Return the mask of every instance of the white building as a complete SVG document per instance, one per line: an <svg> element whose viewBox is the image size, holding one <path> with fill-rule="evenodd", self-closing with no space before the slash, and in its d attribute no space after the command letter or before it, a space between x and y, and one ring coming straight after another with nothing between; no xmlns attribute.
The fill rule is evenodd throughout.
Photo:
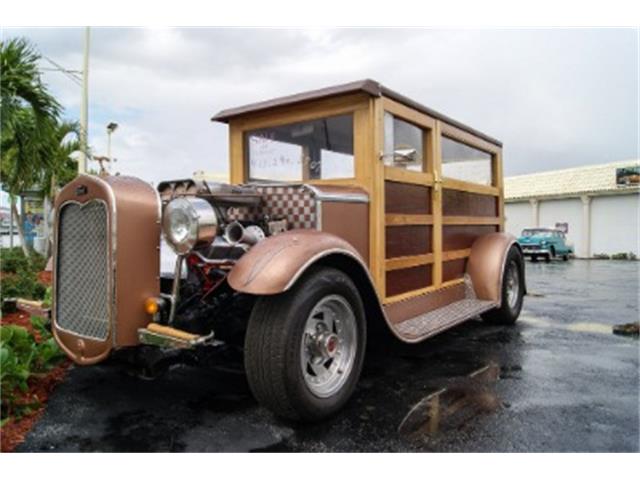
<svg viewBox="0 0 640 480"><path fill-rule="evenodd" d="M547 227L566 226L568 242L573 243L576 256L586 258L599 254L633 253L639 255L640 173L640 161L633 160L606 164L543 172L505 178L505 202L506 230L518 237L524 227Z"/></svg>

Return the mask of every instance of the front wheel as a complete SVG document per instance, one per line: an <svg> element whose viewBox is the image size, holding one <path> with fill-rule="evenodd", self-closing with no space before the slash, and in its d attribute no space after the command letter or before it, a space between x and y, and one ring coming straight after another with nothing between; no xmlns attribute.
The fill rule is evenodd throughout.
<svg viewBox="0 0 640 480"><path fill-rule="evenodd" d="M507 325L515 323L522 309L524 293L524 262L521 254L517 247L511 247L508 253L503 274L501 297L501 306L482 314L482 319L489 323Z"/></svg>
<svg viewBox="0 0 640 480"><path fill-rule="evenodd" d="M293 420L313 421L325 418L339 410L353 393L361 371L366 343L366 325L363 305L357 289L349 277L340 271L332 268L316 268L306 274L288 291L282 294L258 298L249 321L245 342L245 367L250 388L258 401L278 415Z"/></svg>

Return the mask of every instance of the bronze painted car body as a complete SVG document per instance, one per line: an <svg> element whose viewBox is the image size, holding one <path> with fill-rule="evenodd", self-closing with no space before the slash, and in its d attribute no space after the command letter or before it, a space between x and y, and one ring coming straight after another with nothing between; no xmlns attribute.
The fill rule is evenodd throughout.
<svg viewBox="0 0 640 480"><path fill-rule="evenodd" d="M203 348L225 342L245 347L248 370L263 368L256 348L271 335L264 325L281 321L268 312L280 309L280 318L294 315L284 306L303 298L289 329L304 328L302 343L293 338L286 348L300 357L301 367L291 373L303 387L281 406L275 404L260 379L276 371L247 373L255 396L281 415L304 419L322 418L339 408L351 392L361 366L366 327L386 328L402 341L415 343L478 315L504 323L516 321L525 291L521 253L515 238L505 233L502 173L502 145L498 141L400 95L371 80L366 80L223 111L212 119L229 124L231 185L189 179L161 182L156 191L139 178L81 176L66 186L57 198L54 228L54 304L52 310L54 336L67 354L78 364L98 363L112 352L145 346L166 351ZM159 270L160 232L178 254L173 277L161 278ZM313 287L323 291L325 296L314 297Z"/></svg>

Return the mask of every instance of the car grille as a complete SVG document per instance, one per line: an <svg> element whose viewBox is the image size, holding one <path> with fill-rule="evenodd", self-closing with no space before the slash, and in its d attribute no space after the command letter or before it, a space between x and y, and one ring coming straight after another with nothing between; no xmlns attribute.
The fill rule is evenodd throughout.
<svg viewBox="0 0 640 480"><path fill-rule="evenodd" d="M94 200L82 205L75 203L68 203L62 206L59 216L57 243L56 298L56 323L59 328L79 336L101 340L105 340L109 334L109 261L108 248L109 247L107 209L104 202Z"/></svg>
<svg viewBox="0 0 640 480"><path fill-rule="evenodd" d="M539 247L541 246L537 245L524 244L523 247L526 250L538 250L541 248Z"/></svg>

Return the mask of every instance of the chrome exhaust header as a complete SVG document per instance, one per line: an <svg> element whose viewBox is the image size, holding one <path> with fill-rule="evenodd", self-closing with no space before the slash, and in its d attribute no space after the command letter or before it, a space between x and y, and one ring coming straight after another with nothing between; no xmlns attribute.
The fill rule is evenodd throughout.
<svg viewBox="0 0 640 480"><path fill-rule="evenodd" d="M243 244L248 245L253 245L261 241L265 238L265 233L258 225L252 225L245 227L237 221L234 221L227 225L224 232L224 239L231 245Z"/></svg>

